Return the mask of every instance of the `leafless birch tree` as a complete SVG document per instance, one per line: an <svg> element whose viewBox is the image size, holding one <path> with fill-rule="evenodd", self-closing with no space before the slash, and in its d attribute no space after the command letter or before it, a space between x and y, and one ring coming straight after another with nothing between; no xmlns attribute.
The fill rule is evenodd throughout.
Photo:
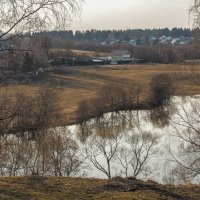
<svg viewBox="0 0 200 200"><path fill-rule="evenodd" d="M80 11L80 6L81 0L2 0L0 8L0 29L1 31L0 36L0 40L8 40L14 37L23 33L28 33L40 31L45 30L62 30L67 28L74 15Z"/></svg>

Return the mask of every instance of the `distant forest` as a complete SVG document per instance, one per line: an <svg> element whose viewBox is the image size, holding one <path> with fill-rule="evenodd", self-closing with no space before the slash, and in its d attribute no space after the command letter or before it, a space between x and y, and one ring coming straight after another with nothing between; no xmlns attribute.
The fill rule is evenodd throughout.
<svg viewBox="0 0 200 200"><path fill-rule="evenodd" d="M175 38L182 37L192 37L193 35L193 30L189 29L177 28L170 29L166 28L162 29L147 29L143 30L141 29L137 29L129 30L131 29L125 30L94 30L80 31L76 31L74 32L70 30L68 31L60 31L44 32L34 33L34 35L44 36L48 36L52 38L55 38L65 40L81 42L82 41L95 42L100 43L106 41L112 41L117 40L124 41L128 41L132 39L140 39L142 38L147 41L150 37L153 37L158 38L164 35L165 36L169 36Z"/></svg>

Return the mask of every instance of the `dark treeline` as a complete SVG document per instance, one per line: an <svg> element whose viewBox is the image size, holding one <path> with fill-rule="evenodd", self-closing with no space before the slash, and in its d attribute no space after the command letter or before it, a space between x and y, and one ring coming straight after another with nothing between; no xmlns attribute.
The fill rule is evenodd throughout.
<svg viewBox="0 0 200 200"><path fill-rule="evenodd" d="M39 35L53 37L62 39L66 40L83 41L89 41L100 42L118 40L123 40L128 41L132 39L140 40L142 38L147 40L149 37L153 37L158 38L164 35L165 36L170 36L174 38L183 37L181 36L188 37L192 37L193 33L193 31L189 29L178 28L168 29L170 28L165 28L163 29L146 29L144 30L140 29L136 29L130 30L132 29L124 30L96 30L92 29L92 30L81 31L77 31L73 32L72 30L66 31L58 31L44 32L34 33L34 35Z"/></svg>

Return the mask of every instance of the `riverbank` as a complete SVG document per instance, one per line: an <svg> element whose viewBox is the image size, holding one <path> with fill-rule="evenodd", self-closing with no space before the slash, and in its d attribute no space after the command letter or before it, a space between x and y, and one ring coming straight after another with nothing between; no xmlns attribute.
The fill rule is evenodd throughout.
<svg viewBox="0 0 200 200"><path fill-rule="evenodd" d="M93 99L98 96L98 92L104 85L113 85L117 84L123 87L141 87L141 93L139 99L140 105L145 105L149 102L147 98L150 90L150 82L153 76L161 74L168 74L172 76L175 82L175 90L174 95L187 96L200 94L200 68L198 65L190 66L179 65L147 64L145 65L124 65L110 66L76 67L72 68L68 67L62 67L56 68L50 72L50 76L48 81L31 84L27 84L9 85L8 88L14 91L19 91L28 95L33 95L37 90L43 86L47 86L54 89L58 95L57 103L62 110L62 114L58 125L70 125L78 122L76 113L78 106L82 100Z"/></svg>
<svg viewBox="0 0 200 200"><path fill-rule="evenodd" d="M127 65L105 66L81 67L76 67L72 68L62 67L55 68L52 74L54 82L56 80L63 86L59 87L57 84L56 89L62 90L59 96L60 98L60 105L62 106L64 114L61 124L73 125L78 123L82 120L77 112L80 102L85 100L91 103L90 99L97 108L102 107L94 100L100 98L102 94L98 92L107 85L111 87L117 85L123 88L132 88L132 91L139 89L139 96L136 102L127 103L122 102L115 106L104 108L100 111L91 112L83 121L100 116L104 113L108 112L131 109L134 110L147 110L153 108L149 101L150 88L150 84L152 77L162 74L166 74L172 77L175 88L173 95L184 96L196 95L200 93L200 78L199 80L200 69L198 65L190 66L180 65L148 64L143 65ZM92 110L93 108L89 106L88 110Z"/></svg>
<svg viewBox="0 0 200 200"><path fill-rule="evenodd" d="M115 178L111 180L91 179L76 178L52 177L49 178L45 177L33 176L28 177L20 177L0 178L0 200L27 200L31 199L40 200L65 200L63 199L69 200L74 199L72 200L88 199L86 200L95 199L117 199L121 200L123 199L130 200L137 199L150 200L163 199L175 200L179 199L183 200L190 199L195 200L200 199L200 193L199 195L200 186L191 184L187 185L173 186L175 185L163 185L150 181L145 182L133 179L134 178L125 179L119 178Z"/></svg>

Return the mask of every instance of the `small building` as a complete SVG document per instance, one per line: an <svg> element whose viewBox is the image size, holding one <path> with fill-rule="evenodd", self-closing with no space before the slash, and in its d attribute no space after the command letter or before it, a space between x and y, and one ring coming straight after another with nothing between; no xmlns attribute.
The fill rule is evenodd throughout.
<svg viewBox="0 0 200 200"><path fill-rule="evenodd" d="M112 59L112 60L117 62L120 61L130 61L131 59L131 55L129 51L127 50L115 50L111 52L110 56Z"/></svg>

